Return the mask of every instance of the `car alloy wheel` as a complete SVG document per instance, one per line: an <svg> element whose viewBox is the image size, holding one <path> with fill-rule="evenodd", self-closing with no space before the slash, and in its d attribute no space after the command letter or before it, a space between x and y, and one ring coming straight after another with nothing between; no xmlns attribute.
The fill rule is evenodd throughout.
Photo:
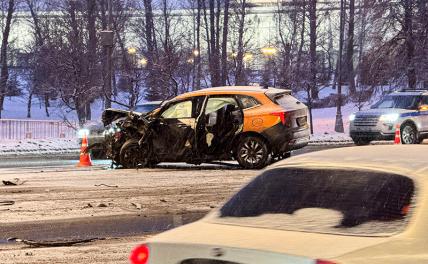
<svg viewBox="0 0 428 264"><path fill-rule="evenodd" d="M402 128L401 133L402 144L416 144L418 141L416 129L411 125L406 125Z"/></svg>
<svg viewBox="0 0 428 264"><path fill-rule="evenodd" d="M269 154L268 148L266 142L262 139L258 137L245 137L240 143L238 147L238 151L237 156L238 161L241 166L248 169L256 169L263 168L266 164Z"/></svg>

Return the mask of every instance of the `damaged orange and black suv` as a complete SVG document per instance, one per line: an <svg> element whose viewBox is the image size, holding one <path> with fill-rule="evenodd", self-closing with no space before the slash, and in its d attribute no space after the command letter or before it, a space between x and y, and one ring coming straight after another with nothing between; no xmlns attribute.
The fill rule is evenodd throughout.
<svg viewBox="0 0 428 264"><path fill-rule="evenodd" d="M211 88L183 94L164 104L158 109L146 115L125 119L117 130L128 135L115 134L115 141L122 141L120 150L113 160L124 167L145 166L152 166L161 162L185 162L194 164L224 160L237 160L240 166L249 169L257 169L266 166L271 160L284 158L290 155L290 151L307 146L309 139L308 111L306 106L291 95L291 91L282 89L255 87L236 87L227 87ZM112 122L114 113L104 113L104 121L106 125Z"/></svg>

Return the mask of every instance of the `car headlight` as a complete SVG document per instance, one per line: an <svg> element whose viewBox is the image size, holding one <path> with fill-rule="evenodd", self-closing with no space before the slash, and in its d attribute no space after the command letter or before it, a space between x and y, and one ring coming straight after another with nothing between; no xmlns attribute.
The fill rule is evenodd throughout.
<svg viewBox="0 0 428 264"><path fill-rule="evenodd" d="M113 135L117 132L121 132L121 129L117 127L110 127L110 128L104 131L103 134L106 135Z"/></svg>
<svg viewBox="0 0 428 264"><path fill-rule="evenodd" d="M88 136L90 135L90 130L88 129L82 129L78 130L78 136L79 138L83 138L85 135Z"/></svg>
<svg viewBox="0 0 428 264"><path fill-rule="evenodd" d="M355 114L351 114L349 117L349 121L354 121L356 116Z"/></svg>
<svg viewBox="0 0 428 264"><path fill-rule="evenodd" d="M385 122L392 123L398 120L399 116L399 114L395 113L391 114L387 114L383 115L380 116L380 121Z"/></svg>

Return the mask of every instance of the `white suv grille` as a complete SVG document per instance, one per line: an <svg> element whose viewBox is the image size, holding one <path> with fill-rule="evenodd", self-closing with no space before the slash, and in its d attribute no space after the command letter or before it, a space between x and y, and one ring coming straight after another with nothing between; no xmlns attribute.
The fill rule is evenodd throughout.
<svg viewBox="0 0 428 264"><path fill-rule="evenodd" d="M354 122L353 122L355 126L366 126L364 127L371 126L376 126L378 122L379 118L378 116L357 116L354 120Z"/></svg>

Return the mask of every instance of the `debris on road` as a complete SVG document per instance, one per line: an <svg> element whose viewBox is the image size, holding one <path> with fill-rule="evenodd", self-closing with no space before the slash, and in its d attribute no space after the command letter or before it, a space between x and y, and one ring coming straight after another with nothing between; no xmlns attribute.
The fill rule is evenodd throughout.
<svg viewBox="0 0 428 264"><path fill-rule="evenodd" d="M82 209L91 208L93 208L93 205L89 203L82 208Z"/></svg>
<svg viewBox="0 0 428 264"><path fill-rule="evenodd" d="M98 187L104 186L107 187L113 188L117 188L120 186L114 185L100 184L96 184L93 186Z"/></svg>
<svg viewBox="0 0 428 264"><path fill-rule="evenodd" d="M167 201L164 199L160 199L160 202L162 202L166 203Z"/></svg>
<svg viewBox="0 0 428 264"><path fill-rule="evenodd" d="M22 185L26 182L28 181L22 181L18 178L15 178L14 181L3 180L3 182L2 180L3 185L8 186L13 186Z"/></svg>
<svg viewBox="0 0 428 264"><path fill-rule="evenodd" d="M0 201L0 206L5 206L14 205L15 203L15 201Z"/></svg>
<svg viewBox="0 0 428 264"><path fill-rule="evenodd" d="M138 203L131 203L131 205L133 205L136 209L141 210L142 208L142 204Z"/></svg>
<svg viewBox="0 0 428 264"><path fill-rule="evenodd" d="M99 203L95 206L100 208L104 208L108 207L106 204L102 203Z"/></svg>
<svg viewBox="0 0 428 264"><path fill-rule="evenodd" d="M87 239L69 240L49 241L38 241L22 239L15 238L11 238L7 241L22 243L26 245L28 245L32 247L61 247L72 246L77 244L88 243L93 242L99 240L103 240L106 238L93 238Z"/></svg>

